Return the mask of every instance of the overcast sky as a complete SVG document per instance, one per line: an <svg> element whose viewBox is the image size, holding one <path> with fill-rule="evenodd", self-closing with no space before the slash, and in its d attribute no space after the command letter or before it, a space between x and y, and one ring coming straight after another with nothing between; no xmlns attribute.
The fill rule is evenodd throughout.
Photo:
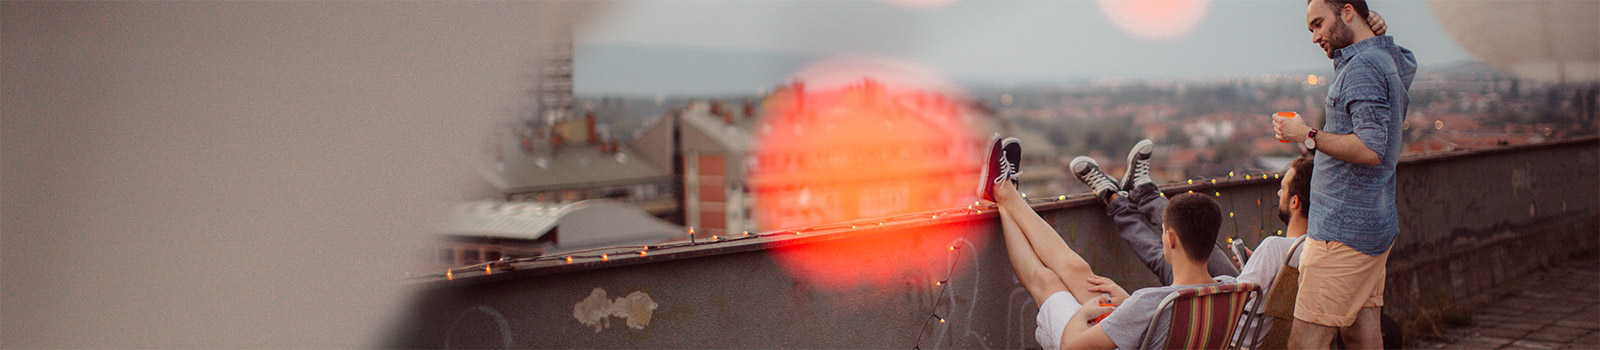
<svg viewBox="0 0 1600 350"><path fill-rule="evenodd" d="M665 86L697 87L763 85L775 73L759 72L733 77L711 75L703 79L667 74L641 74L618 65L635 65L632 69L703 71L717 67L688 67L698 63L676 63L670 67L652 66L650 52L595 49L633 46L715 52L745 51L815 57L859 55L897 59L922 65L960 82L1043 82L1090 78L1195 78L1250 73L1331 70L1331 63L1311 41L1304 23L1305 1L1293 0L1210 1L1196 6L1194 0L1145 0L1149 3L1189 3L1185 14L1201 13L1187 31L1164 39L1148 38L1119 27L1097 1L987 1L959 0L933 7L907 6L885 1L853 0L847 1L643 1L613 3L578 29L579 57L577 87L580 93L603 93L629 90L620 83L625 77L631 86L656 86L651 76L674 80ZM1415 51L1421 64L1454 63L1472 58L1444 31L1426 2L1420 0L1378 1L1371 6L1385 16L1398 43ZM697 64L730 65L715 56ZM1145 23L1182 22L1146 19Z"/></svg>

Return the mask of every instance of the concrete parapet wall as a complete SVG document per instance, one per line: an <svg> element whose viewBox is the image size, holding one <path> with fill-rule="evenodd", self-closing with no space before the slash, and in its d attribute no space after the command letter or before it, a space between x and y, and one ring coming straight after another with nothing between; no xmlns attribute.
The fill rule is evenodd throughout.
<svg viewBox="0 0 1600 350"><path fill-rule="evenodd" d="M1037 306L1014 278L992 210L978 208L923 218L864 222L856 229L846 224L816 231L653 250L646 256L622 251L609 259L546 260L513 264L510 271L454 273L451 278L421 280L414 306L382 343L390 347L470 348L684 348L1010 348L1037 347L1033 335ZM1402 161L1399 177L1402 232L1390 258L1386 311L1400 319L1425 308L1470 298L1507 279L1600 244L1600 140L1589 138L1557 143L1416 157ZM1114 232L1101 204L1083 195L1037 202L1034 207L1097 271L1131 289L1156 285L1157 281ZM1214 195L1231 216L1224 221L1223 236L1245 239L1251 246L1284 227L1275 214L1277 179L1236 173L1236 177L1163 186L1165 193L1193 191ZM875 278L842 288L795 272L793 254L804 254L822 269L873 269ZM905 268L907 260L938 269Z"/></svg>

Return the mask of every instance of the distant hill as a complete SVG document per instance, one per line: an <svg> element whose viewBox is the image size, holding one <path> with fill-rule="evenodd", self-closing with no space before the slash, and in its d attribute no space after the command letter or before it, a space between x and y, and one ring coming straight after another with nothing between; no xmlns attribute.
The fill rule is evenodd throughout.
<svg viewBox="0 0 1600 350"><path fill-rule="evenodd" d="M574 93L587 96L620 95L652 97L662 94L668 96L753 94L760 90L770 91L817 57L801 54L765 52L715 48L629 44L579 45L576 49L574 61Z"/></svg>

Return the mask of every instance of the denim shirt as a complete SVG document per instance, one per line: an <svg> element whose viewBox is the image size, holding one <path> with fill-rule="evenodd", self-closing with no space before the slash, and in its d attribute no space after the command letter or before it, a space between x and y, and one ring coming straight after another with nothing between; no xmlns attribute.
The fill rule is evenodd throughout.
<svg viewBox="0 0 1600 350"><path fill-rule="evenodd" d="M1340 242L1362 253L1376 256L1388 250L1400 231L1396 203L1396 164L1401 151L1402 127L1409 102L1408 91L1416 69L1415 59L1410 51L1394 44L1392 37L1375 36L1334 51L1335 77L1329 88L1323 131L1336 134L1354 134L1369 148L1380 156L1380 164L1372 166L1342 161L1321 152L1316 152L1309 210L1309 234L1312 239Z"/></svg>

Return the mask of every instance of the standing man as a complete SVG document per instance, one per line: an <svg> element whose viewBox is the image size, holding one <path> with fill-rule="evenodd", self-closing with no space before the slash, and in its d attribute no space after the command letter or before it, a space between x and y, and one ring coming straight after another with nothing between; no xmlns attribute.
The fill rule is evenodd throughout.
<svg viewBox="0 0 1600 350"><path fill-rule="evenodd" d="M1310 194L1309 238L1301 254L1301 280L1289 345L1295 349L1328 348L1333 336L1340 333L1351 348L1372 349L1381 348L1380 313L1388 253L1400 229L1395 199L1397 159L1401 151L1401 129L1409 103L1407 92L1417 67L1412 52L1395 44L1391 36L1377 36L1369 27L1367 2L1358 0L1309 0L1306 14L1307 26L1314 40L1334 62L1335 77L1328 91L1324 130L1308 127L1301 118L1272 117L1278 139L1299 142L1316 153Z"/></svg>

